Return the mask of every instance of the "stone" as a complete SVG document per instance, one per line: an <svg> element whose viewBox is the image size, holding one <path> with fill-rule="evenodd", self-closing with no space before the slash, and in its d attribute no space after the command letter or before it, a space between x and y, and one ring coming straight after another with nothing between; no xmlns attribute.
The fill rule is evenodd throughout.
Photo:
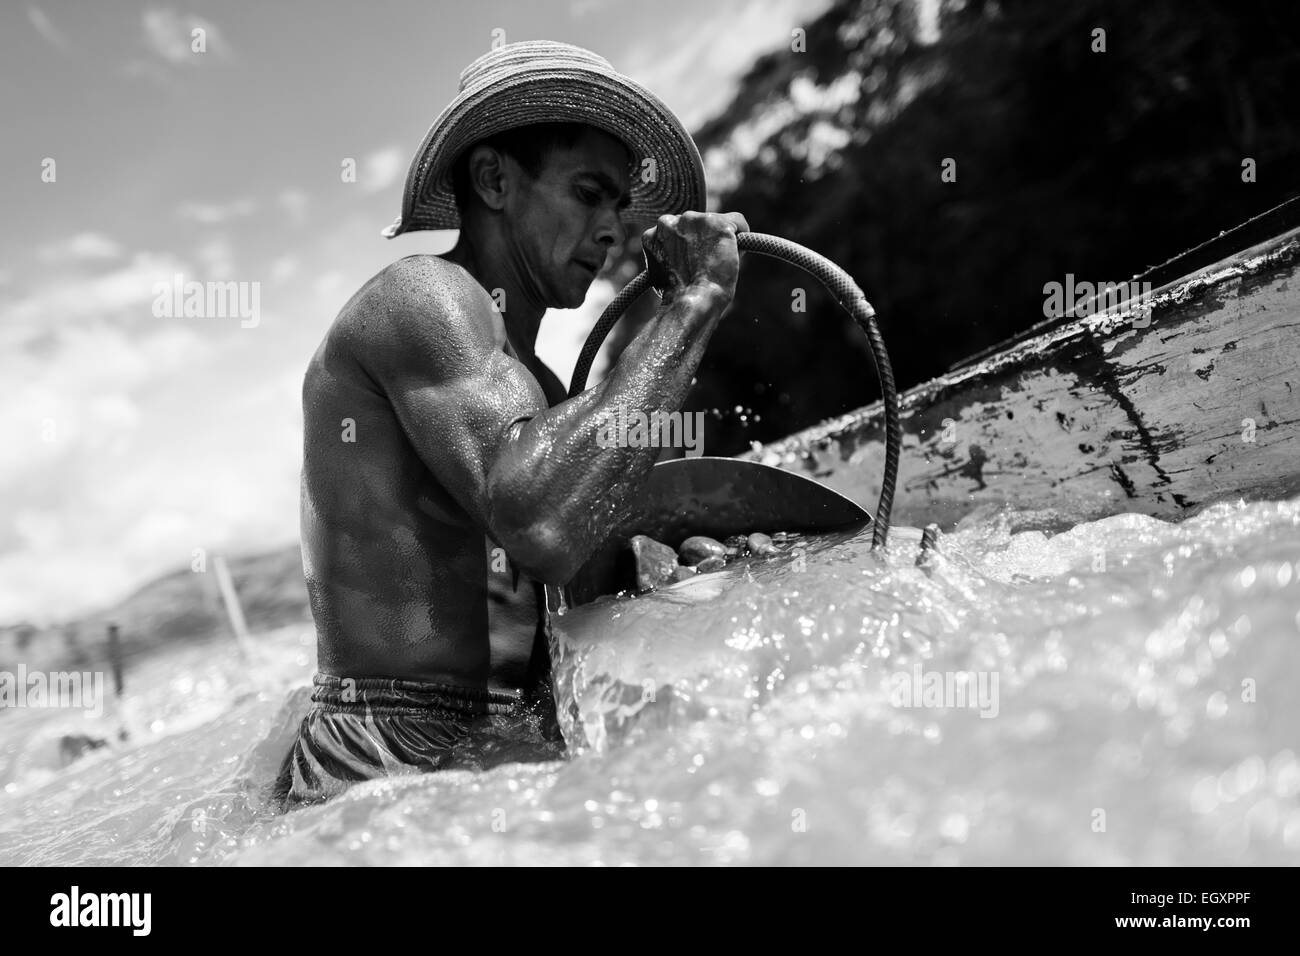
<svg viewBox="0 0 1300 956"><path fill-rule="evenodd" d="M757 555L764 555L772 553L776 550L772 538L765 534L760 532L754 532L749 535L747 541L748 547L751 552Z"/></svg>
<svg viewBox="0 0 1300 956"><path fill-rule="evenodd" d="M676 583L689 578L696 576L697 572L695 568L678 564L674 570L673 575L673 582Z"/></svg>
<svg viewBox="0 0 1300 956"><path fill-rule="evenodd" d="M690 566L699 564L700 562L712 557L724 558L726 554L726 547L715 539L705 536L693 536L686 539L677 551L682 564Z"/></svg>
<svg viewBox="0 0 1300 956"><path fill-rule="evenodd" d="M695 569L699 573L707 573L723 569L726 565L725 557L720 556L711 556L699 562Z"/></svg>
<svg viewBox="0 0 1300 956"><path fill-rule="evenodd" d="M636 585L639 591L653 590L663 583L674 580L674 573L678 565L676 552L670 547L654 539L644 535L636 535L628 543L635 561Z"/></svg>

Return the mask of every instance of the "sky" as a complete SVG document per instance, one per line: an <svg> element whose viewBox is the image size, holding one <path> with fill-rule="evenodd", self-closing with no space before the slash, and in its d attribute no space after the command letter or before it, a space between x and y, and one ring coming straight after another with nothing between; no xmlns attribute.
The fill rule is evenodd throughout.
<svg viewBox="0 0 1300 956"><path fill-rule="evenodd" d="M158 574L189 564L195 550L245 555L297 541L301 427L300 385L308 361L340 307L362 283L395 258L450 249L455 233L420 232L385 241L379 232L397 216L407 166L426 129L455 93L459 72L503 31L505 40L556 39L590 48L657 93L693 129L725 107L741 75L758 55L790 42L791 30L826 9L827 0L655 0L589 0L452 3L435 0L340 2L87 3L18 1L0 7L0 524L0 623L51 623L106 605ZM180 275L183 281L256 283L259 312L202 317L171 314L155 287ZM598 280L583 309L547 314L538 352L566 381L577 349L613 290ZM356 166L355 182L343 181L348 160Z"/></svg>

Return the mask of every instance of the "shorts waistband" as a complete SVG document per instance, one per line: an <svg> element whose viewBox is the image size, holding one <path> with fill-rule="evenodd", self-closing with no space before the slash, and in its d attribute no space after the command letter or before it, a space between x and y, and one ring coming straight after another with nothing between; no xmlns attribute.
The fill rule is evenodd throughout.
<svg viewBox="0 0 1300 956"><path fill-rule="evenodd" d="M348 678L317 673L314 677L312 700L317 710L327 713L341 713L427 717L444 715L461 717L511 713L522 703L522 693L395 678Z"/></svg>

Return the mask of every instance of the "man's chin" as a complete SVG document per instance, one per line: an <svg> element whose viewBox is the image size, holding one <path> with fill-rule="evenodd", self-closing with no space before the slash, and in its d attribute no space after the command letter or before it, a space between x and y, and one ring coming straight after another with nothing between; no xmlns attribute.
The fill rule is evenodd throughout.
<svg viewBox="0 0 1300 956"><path fill-rule="evenodd" d="M562 301L554 305L553 308L570 310L580 308L585 301L591 283L589 282L578 287L574 287L565 291Z"/></svg>

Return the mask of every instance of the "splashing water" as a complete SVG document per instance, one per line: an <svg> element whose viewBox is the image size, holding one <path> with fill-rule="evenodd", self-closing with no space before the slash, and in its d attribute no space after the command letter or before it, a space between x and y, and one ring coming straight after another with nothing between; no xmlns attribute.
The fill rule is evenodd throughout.
<svg viewBox="0 0 1300 956"><path fill-rule="evenodd" d="M828 536L639 598L607 599L556 619L556 698L570 748L567 758L407 776L360 784L331 803L277 816L263 798L305 705L314 641L309 629L290 628L262 636L254 674L225 646L186 647L133 671L130 711L102 719L132 723L132 742L95 751L63 770L48 756L58 737L81 719L60 711L0 711L0 862L41 864L646 863L1293 864L1300 861L1300 696L1300 499L1287 502L1214 506L1178 525L1129 514L1077 526L1061 534L1017 530L1031 517L1008 512L964 522L922 569L915 566L919 532L897 528L887 558L870 551L870 536Z"/></svg>

